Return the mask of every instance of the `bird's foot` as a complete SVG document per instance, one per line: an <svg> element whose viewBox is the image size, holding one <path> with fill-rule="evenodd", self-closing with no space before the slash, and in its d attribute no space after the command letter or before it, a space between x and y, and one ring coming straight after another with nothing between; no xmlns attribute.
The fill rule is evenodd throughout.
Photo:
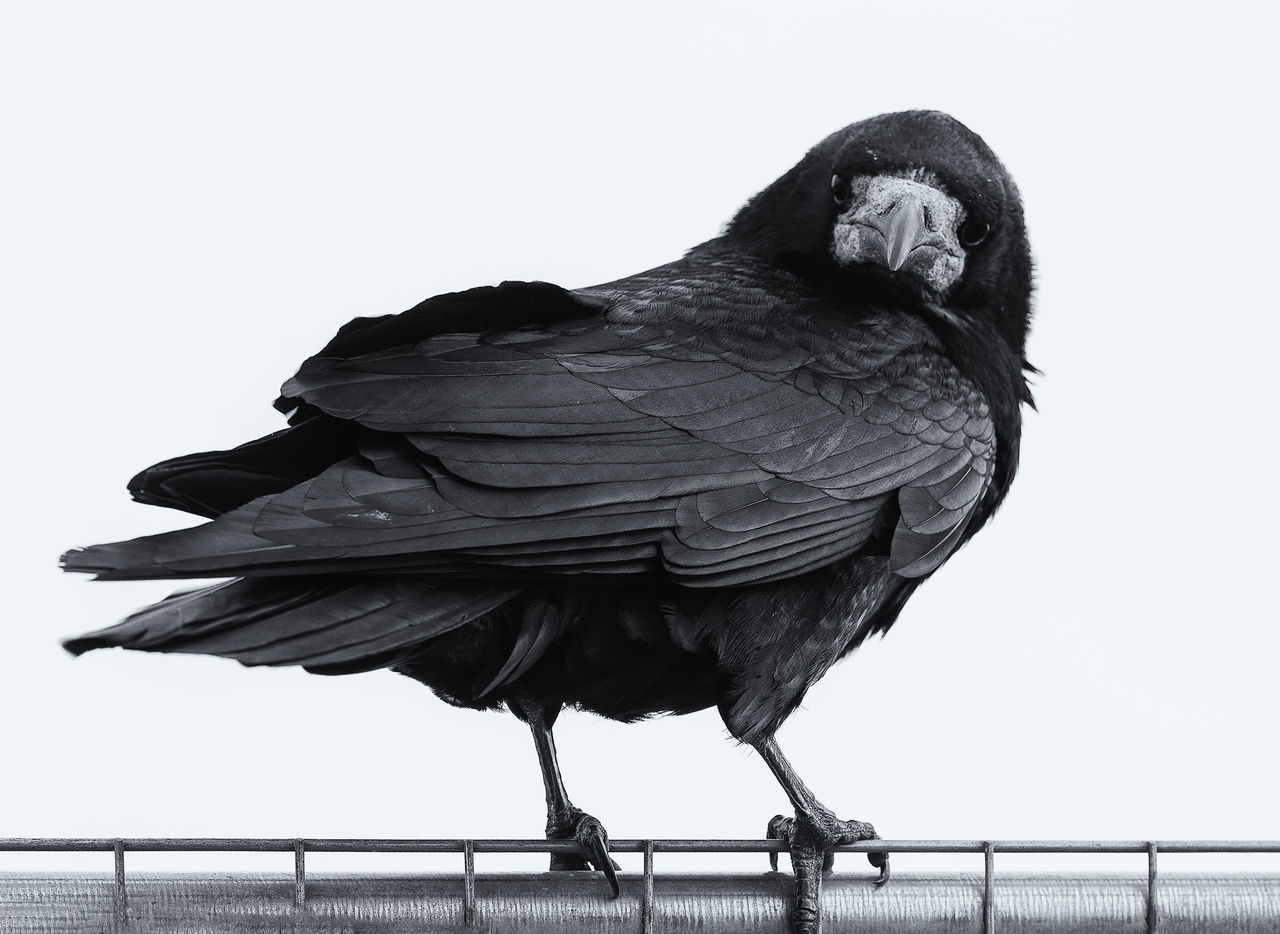
<svg viewBox="0 0 1280 934"><path fill-rule="evenodd" d="M794 818L775 816L768 824L767 839L787 841L796 880L796 897L790 920L791 930L796 934L817 934L820 927L821 881L823 872L831 871L834 859L831 847L879 838L871 824L865 822L840 820L829 812L819 811L811 815L799 814ZM889 878L888 853L870 851L867 855L870 863L881 871L875 885L883 885ZM771 868L777 871L777 852L769 854Z"/></svg>
<svg viewBox="0 0 1280 934"><path fill-rule="evenodd" d="M618 879L616 874L620 867L610 858L608 836L602 824L593 816L575 807L548 818L546 835L549 840L575 840L583 850L583 855L560 853L551 854L549 870L555 871L596 869L603 872L612 890L613 897L617 898L620 891Z"/></svg>

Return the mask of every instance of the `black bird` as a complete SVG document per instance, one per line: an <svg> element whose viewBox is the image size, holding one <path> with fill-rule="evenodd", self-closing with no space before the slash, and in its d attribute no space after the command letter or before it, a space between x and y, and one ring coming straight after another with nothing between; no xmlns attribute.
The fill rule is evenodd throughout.
<svg viewBox="0 0 1280 934"><path fill-rule="evenodd" d="M832 134L738 212L722 234L666 266L586 289L516 281L432 298L400 315L352 320L285 385L277 403L291 427L231 450L178 457L145 470L129 484L135 499L214 519L195 528L68 552L63 566L107 579L236 578L147 607L114 627L67 641L73 654L105 646L226 656L248 665L297 665L324 675L390 668L424 683L450 704L479 710L505 707L531 727L546 786L548 838L578 840L585 857L553 857L552 868L599 868L618 891L602 825L570 802L559 772L551 729L564 706L622 721L717 706L732 736L756 748L788 794L796 816L770 822L769 835L788 841L798 881L793 928L816 931L820 875L835 844L876 838L871 824L840 820L794 774L773 734L829 666L895 621L906 600L998 508L1017 470L1031 294L1031 263L1019 195L1009 175L979 136L942 112L913 111L870 118ZM885 876L888 858L870 854Z"/></svg>

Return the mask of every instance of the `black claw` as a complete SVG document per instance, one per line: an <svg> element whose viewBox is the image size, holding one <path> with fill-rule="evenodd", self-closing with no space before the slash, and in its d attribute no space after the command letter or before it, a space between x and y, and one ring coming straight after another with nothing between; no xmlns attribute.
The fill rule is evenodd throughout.
<svg viewBox="0 0 1280 934"><path fill-rule="evenodd" d="M582 847L587 860L594 869L603 872L611 889L613 898L618 898L620 894L620 887L617 875L618 865L610 858L607 835L599 821L589 815L584 814L580 817L575 830L574 836Z"/></svg>
<svg viewBox="0 0 1280 934"><path fill-rule="evenodd" d="M792 819L776 814L768 823L766 833L766 839L770 840L789 841L790 837L790 826ZM774 850L768 854L771 871L778 872L778 851Z"/></svg>
<svg viewBox="0 0 1280 934"><path fill-rule="evenodd" d="M609 857L606 843L601 833L593 832L589 844L590 859L594 868L603 872L612 891L612 896L615 900L620 894L620 886L617 874L617 864Z"/></svg>
<svg viewBox="0 0 1280 934"><path fill-rule="evenodd" d="M890 868L889 853L885 852L871 852L867 854L868 860L872 866L880 869L880 874L873 885L877 888L880 888L888 882L890 877Z"/></svg>

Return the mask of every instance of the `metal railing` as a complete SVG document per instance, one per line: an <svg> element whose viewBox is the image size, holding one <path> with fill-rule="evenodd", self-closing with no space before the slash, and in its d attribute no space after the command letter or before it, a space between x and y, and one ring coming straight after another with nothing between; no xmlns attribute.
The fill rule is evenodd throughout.
<svg viewBox="0 0 1280 934"><path fill-rule="evenodd" d="M291 852L294 858L293 907L304 910L308 900L307 853L456 853L462 855L461 891L457 894L463 926L476 926L476 853L582 853L580 846L570 841L500 839L342 839L271 838L0 838L0 852L111 852L114 857L114 904L117 923L128 922L128 890L125 867L125 852ZM875 853L982 854L981 931L994 934L996 927L996 881L995 858L997 854L1146 854L1145 928L1151 934L1159 931L1162 908L1158 897L1159 859L1160 854L1211 854L1280 853L1280 841L1203 841L1183 840L1145 841L911 840L874 840L836 847L835 853ZM611 841L612 852L644 854L640 896L640 931L654 931L655 853L775 853L787 851L783 841L751 840L635 839ZM1280 877L1274 876L1276 896L1280 900Z"/></svg>

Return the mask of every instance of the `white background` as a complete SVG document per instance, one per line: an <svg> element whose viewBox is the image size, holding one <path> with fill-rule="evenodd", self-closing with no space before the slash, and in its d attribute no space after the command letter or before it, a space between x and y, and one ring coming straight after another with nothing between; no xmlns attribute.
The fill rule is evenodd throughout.
<svg viewBox="0 0 1280 934"><path fill-rule="evenodd" d="M203 658L100 652L73 661L57 640L110 622L171 590L170 584L91 584L56 570L63 549L187 525L187 517L130 503L123 486L134 471L166 456L232 445L280 426L269 404L280 383L351 316L399 311L434 293L519 277L583 286L656 265L716 233L736 208L833 129L871 114L920 106L948 110L986 137L1022 186L1040 285L1029 357L1044 370L1026 426L1022 471L1000 516L915 596L893 632L829 673L780 735L807 782L842 815L870 820L892 838L1280 838L1276 740L1277 341L1276 25L1261 5L1065 5L912 3L589 5L265 2L13 4L0 38L3 87L4 473L1 835L533 837L542 833L543 796L528 734L511 716L451 710L414 682L385 673L330 679ZM617 837L755 837L786 800L754 753L729 743L715 712L627 727L568 712L557 729L569 791ZM131 866L206 866L214 858L131 857ZM55 865L107 866L100 855ZM697 865L762 867L718 857ZM3 866L50 866L26 855Z"/></svg>

